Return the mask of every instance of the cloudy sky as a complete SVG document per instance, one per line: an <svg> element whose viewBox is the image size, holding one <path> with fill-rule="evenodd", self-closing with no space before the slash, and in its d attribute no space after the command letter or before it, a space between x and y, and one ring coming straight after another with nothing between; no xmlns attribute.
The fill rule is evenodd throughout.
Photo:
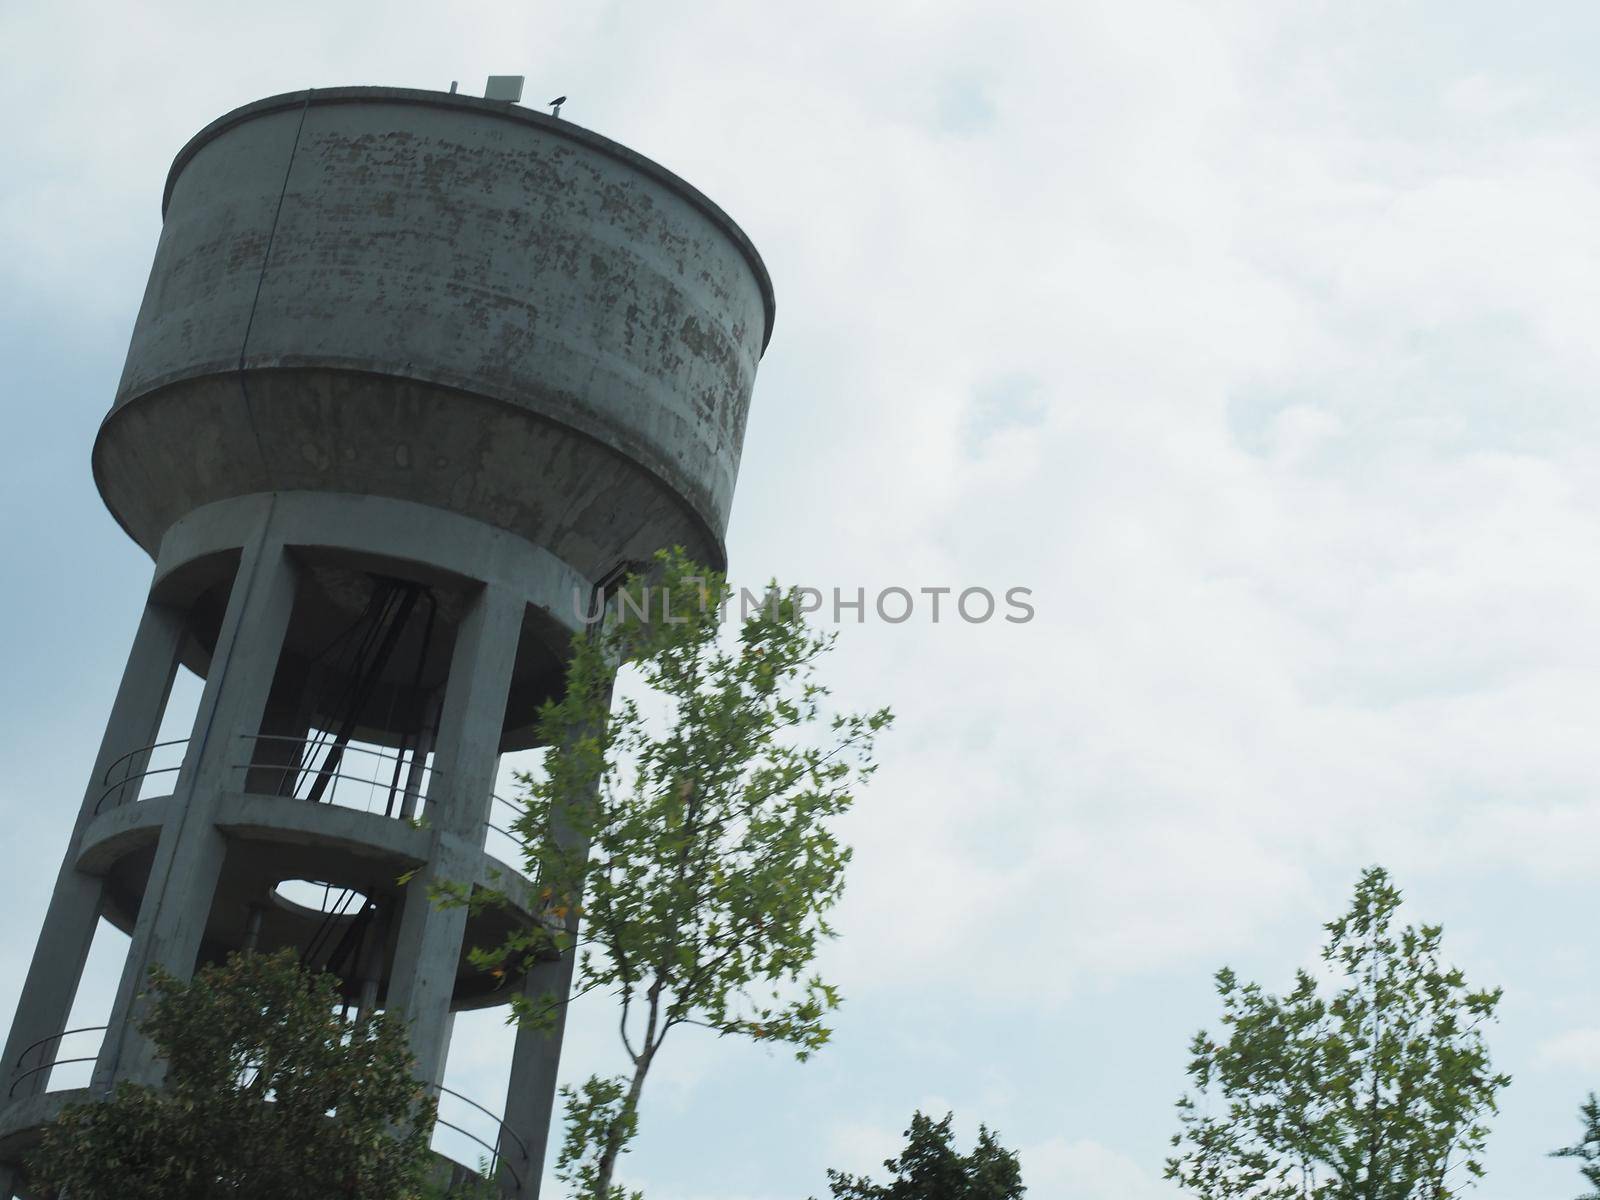
<svg viewBox="0 0 1600 1200"><path fill-rule="evenodd" d="M1515 1078L1495 1127L1483 1200L1564 1200L1578 1189L1574 1169L1543 1154L1577 1134L1576 1104L1600 1082L1600 963L1593 949L1600 777L1591 695L1600 687L1600 348L1600 10L1591 5L1251 0L953 4L88 4L0 3L0 358L8 381L0 501L5 667L1 673L0 1018L9 1013L136 620L150 565L104 512L89 475L89 444L115 387L156 237L166 167L191 133L236 104L296 88L366 82L480 91L486 73L526 73L531 101L566 92L565 116L651 156L704 189L751 234L777 283L778 324L758 380L729 541L734 575L837 588L1031 587L1037 616L1026 624L847 621L831 669L843 701L898 710L883 769L847 826L858 856L827 967L847 995L833 1047L811 1064L686 1033L664 1056L626 1177L654 1200L794 1200L825 1191L824 1168L873 1169L916 1107L999 1128L1039 1198L1145 1200L1177 1194L1159 1178L1190 1033L1216 1016L1208 976L1224 962L1276 988L1309 958L1363 865L1385 863L1473 981L1507 987L1493 1051ZM482 1017L459 1024L449 1072L455 1087L492 1099L503 1088L506 1032ZM609 1009L591 1001L567 1045L568 1074L616 1070ZM103 1019L117 949L108 939L84 983L79 1015Z"/></svg>

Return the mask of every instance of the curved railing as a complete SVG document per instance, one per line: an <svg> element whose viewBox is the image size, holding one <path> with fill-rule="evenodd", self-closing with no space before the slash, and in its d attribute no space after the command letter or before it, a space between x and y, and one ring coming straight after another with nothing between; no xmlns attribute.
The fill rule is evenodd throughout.
<svg viewBox="0 0 1600 1200"><path fill-rule="evenodd" d="M381 809L387 816L416 817L435 772L434 767L407 754L346 743L335 748L328 742L289 735L243 734L239 737L252 745L248 761L235 764L236 770L257 774L268 786L253 786L249 790L362 809L370 813ZM261 743L282 747L283 762L261 758ZM366 777L346 769L353 755L372 768ZM366 789L362 803L351 802L360 789ZM385 772L390 776L387 780L378 777Z"/></svg>
<svg viewBox="0 0 1600 1200"><path fill-rule="evenodd" d="M491 794L490 818L485 823L488 834L497 836L503 844L504 854L495 855L526 878L532 879L534 875L526 865L526 840L516 829L517 825L527 814L526 806L498 794ZM485 849L493 851L497 848L489 844L492 839L486 837Z"/></svg>
<svg viewBox="0 0 1600 1200"><path fill-rule="evenodd" d="M116 802L110 807L120 807L127 802L127 788L134 785L134 800L138 798L144 779L151 777L180 771L182 764L182 754L175 766L149 767L147 757L141 760L141 756L148 756L159 750L175 746L186 746L190 739L186 737L152 743L127 752L108 765L99 782L104 789L96 800L93 811L97 815L105 808L109 799L115 794ZM121 767L123 772L114 780L110 777ZM136 771L132 768L141 763L145 764Z"/></svg>
<svg viewBox="0 0 1600 1200"><path fill-rule="evenodd" d="M494 805L499 805L510 814L500 818L507 820L513 825L529 814L527 808L520 803L497 794L491 794L491 815L495 812ZM486 823L488 828L520 843L522 840L520 836L496 823L493 814Z"/></svg>
<svg viewBox="0 0 1600 1200"><path fill-rule="evenodd" d="M504 1147L511 1143L520 1153L520 1161L526 1163L529 1158L527 1143L495 1113L471 1098L441 1084L435 1084L434 1090L466 1105L492 1122L495 1134L493 1143L469 1129L442 1116L437 1117L437 1124L454 1131L485 1151L488 1156L486 1177L492 1179L503 1167L520 1189L522 1177L510 1160L504 1156ZM13 1066L7 1094L7 1100L16 1098L18 1087L29 1078L63 1065L95 1062L99 1054L66 1058L53 1058L28 1066L29 1057L68 1037L86 1033L105 1033L107 1025L73 1028L39 1039L23 1049Z"/></svg>
<svg viewBox="0 0 1600 1200"><path fill-rule="evenodd" d="M243 790L321 802L411 820L421 814L427 790L437 772L427 761L417 762L415 754L346 743L330 756L328 743L317 739L273 734L240 734L248 749L233 766ZM164 740L126 752L109 764L99 781L102 788L94 806L95 815L139 799L144 779L179 772L184 752L179 749L174 765L151 765L151 755L187 746L189 738ZM485 821L485 848L526 878L533 878L525 863L526 841L516 828L528 811L521 802L499 794L491 794L490 814Z"/></svg>
<svg viewBox="0 0 1600 1200"><path fill-rule="evenodd" d="M472 1099L441 1084L434 1084L433 1088L443 1096L449 1096L466 1104L494 1122L497 1133L494 1145L469 1130L440 1116L436 1118L436 1123L458 1133L486 1151L489 1157L486 1178L493 1179L500 1168L504 1168L510 1175L520 1191L522 1181L519 1173L502 1154L501 1144L508 1139L518 1147L524 1164L530 1159L525 1141L496 1114Z"/></svg>
<svg viewBox="0 0 1600 1200"><path fill-rule="evenodd" d="M67 1030L39 1039L23 1049L14 1063L7 1093L7 1099L15 1099L18 1086L30 1077L63 1065L96 1061L99 1054L62 1059L54 1057L30 1067L26 1067L28 1056L66 1038L77 1034L97 1032L104 1033L108 1026L101 1025Z"/></svg>

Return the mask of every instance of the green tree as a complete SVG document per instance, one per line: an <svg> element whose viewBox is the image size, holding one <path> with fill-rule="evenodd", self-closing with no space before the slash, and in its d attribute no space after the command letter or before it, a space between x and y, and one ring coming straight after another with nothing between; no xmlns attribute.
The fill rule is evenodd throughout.
<svg viewBox="0 0 1600 1200"><path fill-rule="evenodd" d="M1207 1200L1450 1200L1484 1173L1480 1161L1498 1091L1511 1081L1492 1071L1481 1029L1492 1019L1502 992L1469 990L1460 970L1441 964L1441 926L1393 928L1401 897L1381 868L1362 873L1349 914L1324 926L1330 935L1321 956L1331 983L1328 998L1313 973L1299 970L1293 990L1279 998L1223 969L1216 976L1227 1037L1218 1041L1203 1031L1193 1040L1189 1075L1198 1094L1178 1101L1180 1126L1165 1176Z"/></svg>
<svg viewBox="0 0 1600 1200"><path fill-rule="evenodd" d="M636 1131L642 1087L669 1034L686 1025L793 1047L802 1060L828 1040L825 1016L840 1002L836 991L811 971L818 944L833 935L825 916L839 898L849 854L829 825L852 804L853 788L871 772L874 739L892 720L888 711L825 717L820 709L828 694L813 673L834 639L810 631L798 593L771 590L754 613L741 616L735 639L721 637L731 595L726 579L674 553L659 554L655 573L627 581L603 625L576 640L564 695L540 713L541 739L550 748L542 775L522 775L527 814L518 825L554 931L536 928L476 957L481 967L510 972L524 968L531 956L573 947L580 908L583 932L575 995L598 990L616 995L627 1070L565 1091L567 1126L557 1172L580 1196L611 1200L616 1163ZM632 663L647 697L612 703L612 677L619 662ZM554 1022L559 999L519 1002L517 1018L538 1029Z"/></svg>
<svg viewBox="0 0 1600 1200"><path fill-rule="evenodd" d="M917 1111L906 1134L907 1145L898 1158L883 1163L896 1177L886 1184L875 1184L865 1177L853 1177L831 1169L828 1173L832 1200L1019 1200L1026 1192L1016 1154L1003 1148L990 1130L980 1125L978 1143L970 1154L962 1155L954 1148L950 1113L937 1122Z"/></svg>
<svg viewBox="0 0 1600 1200"><path fill-rule="evenodd" d="M1578 1158L1581 1162L1580 1171L1590 1190L1575 1200L1600 1200L1600 1099L1592 1091L1580 1108L1580 1118L1584 1125L1584 1134L1578 1143L1553 1152L1551 1156Z"/></svg>
<svg viewBox="0 0 1600 1200"><path fill-rule="evenodd" d="M166 1083L158 1088L122 1083L110 1099L69 1106L46 1131L30 1172L43 1193L79 1200L278 1200L293 1195L338 1200L395 1200L419 1195L428 1163L434 1105L415 1078L402 1023L384 1013L342 1020L331 977L307 973L287 950L274 956L237 955L183 982L158 970L152 974L153 1005L141 1027L167 1061Z"/></svg>

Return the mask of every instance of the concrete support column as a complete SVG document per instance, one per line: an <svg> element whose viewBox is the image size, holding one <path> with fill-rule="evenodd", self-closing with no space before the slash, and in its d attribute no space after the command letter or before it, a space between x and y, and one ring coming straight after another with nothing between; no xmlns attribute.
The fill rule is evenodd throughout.
<svg viewBox="0 0 1600 1200"><path fill-rule="evenodd" d="M185 759L174 791L175 813L161 832L95 1078L96 1087L108 1088L120 1080L157 1083L161 1072L152 1047L136 1028L145 1008L142 994L151 966L159 965L182 980L190 977L195 969L226 845L213 820L220 793L240 788L251 748L245 736L259 731L292 609L296 574L272 528L270 508L255 536L242 552Z"/></svg>
<svg viewBox="0 0 1600 1200"><path fill-rule="evenodd" d="M64 1031L102 909L102 880L75 869L83 834L106 790L105 777L117 761L150 745L156 738L175 672L183 625L181 613L149 601L139 625L22 990L4 1053L0 1105L44 1091L51 1073L43 1070L18 1080L19 1073L54 1059L58 1048L52 1040ZM119 766L112 775L113 781L122 774Z"/></svg>
<svg viewBox="0 0 1600 1200"><path fill-rule="evenodd" d="M429 863L407 883L386 1006L406 1016L420 1080L435 1087L441 1082L448 1048L450 1007L468 914L461 906L437 908L428 895L434 883L470 883L476 876L498 763L500 737L525 607L524 601L509 589L486 585L458 629L439 716L424 817L433 831Z"/></svg>
<svg viewBox="0 0 1600 1200"><path fill-rule="evenodd" d="M557 1095L557 1083L570 990L575 967L576 950L570 950L557 959L536 964L524 978L522 993L536 1001L555 1001L555 1024L543 1031L518 1028L503 1118L504 1129L499 1146L500 1158L514 1164L520 1180L507 1175L501 1181L501 1194L509 1200L538 1200ZM569 928L576 934L577 915L570 919Z"/></svg>
<svg viewBox="0 0 1600 1200"><path fill-rule="evenodd" d="M523 1028L518 1029L503 1116L504 1130L499 1148L501 1158L515 1163L520 1179L502 1178L501 1193L508 1200L538 1200L555 1109L560 1058L577 954L576 947L581 919L577 903L570 905L564 924L570 948L556 959L536 963L523 978L522 993L539 1004L554 1002L555 1021L549 1029L540 1031ZM553 838L562 851L587 858L589 851L588 837L572 829L557 811L551 816Z"/></svg>

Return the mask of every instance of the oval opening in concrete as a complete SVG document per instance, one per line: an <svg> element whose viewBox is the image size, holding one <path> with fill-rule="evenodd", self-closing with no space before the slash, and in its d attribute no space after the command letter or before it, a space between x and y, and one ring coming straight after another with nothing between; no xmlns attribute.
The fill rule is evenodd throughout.
<svg viewBox="0 0 1600 1200"><path fill-rule="evenodd" d="M361 912L367 903L367 897L355 889L324 881L293 878L281 881L273 887L271 895L273 900L289 910L324 916L352 918Z"/></svg>

